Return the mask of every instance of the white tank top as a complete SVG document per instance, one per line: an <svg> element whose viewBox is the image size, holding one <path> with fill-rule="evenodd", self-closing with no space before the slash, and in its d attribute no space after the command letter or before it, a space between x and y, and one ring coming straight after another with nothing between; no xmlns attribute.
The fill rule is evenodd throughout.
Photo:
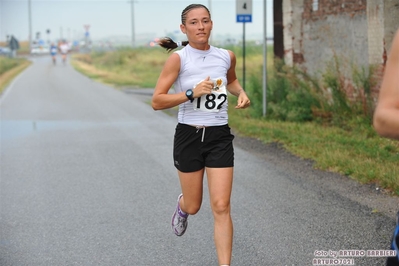
<svg viewBox="0 0 399 266"><path fill-rule="evenodd" d="M210 46L210 49L205 51L195 49L188 45L176 52L180 57L181 64L179 74L174 84L174 89L176 93L184 92L189 89L193 89L195 85L208 77L214 81L214 89L211 95L205 95L200 98L195 98L193 102L189 100L179 105L178 122L184 124L204 126L218 126L228 124L228 115L227 111L228 103L226 85L227 87L227 73L231 64L230 56L227 50Z"/></svg>

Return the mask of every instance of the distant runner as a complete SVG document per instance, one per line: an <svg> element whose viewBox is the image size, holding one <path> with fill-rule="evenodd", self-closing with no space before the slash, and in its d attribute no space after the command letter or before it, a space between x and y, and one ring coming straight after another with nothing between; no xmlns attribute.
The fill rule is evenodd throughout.
<svg viewBox="0 0 399 266"><path fill-rule="evenodd" d="M59 48L60 48L60 50L62 58L63 63L65 64L66 62L67 55L69 51L69 46L66 41L63 41Z"/></svg>
<svg viewBox="0 0 399 266"><path fill-rule="evenodd" d="M57 51L58 51L57 47L53 42L50 47L50 52L54 66L56 63L56 59Z"/></svg>

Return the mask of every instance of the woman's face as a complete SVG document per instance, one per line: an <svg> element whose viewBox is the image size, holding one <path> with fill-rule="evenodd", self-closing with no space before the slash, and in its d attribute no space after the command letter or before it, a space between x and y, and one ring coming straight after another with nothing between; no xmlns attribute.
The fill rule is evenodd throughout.
<svg viewBox="0 0 399 266"><path fill-rule="evenodd" d="M210 36L213 24L208 12L205 8L195 8L191 10L186 14L186 20L184 26L182 23L180 26L182 32L186 35L190 45L197 44L201 45L202 44L207 44Z"/></svg>

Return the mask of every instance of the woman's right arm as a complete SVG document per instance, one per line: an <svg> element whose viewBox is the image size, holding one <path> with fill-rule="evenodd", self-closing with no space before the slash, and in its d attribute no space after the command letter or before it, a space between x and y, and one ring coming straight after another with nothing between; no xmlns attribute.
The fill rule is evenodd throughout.
<svg viewBox="0 0 399 266"><path fill-rule="evenodd" d="M173 94L168 94L170 89L177 78L180 70L180 56L174 52L167 60L161 72L159 77L153 94L152 101L152 108L155 110L161 110L171 108L176 106L188 100L184 92L177 93Z"/></svg>

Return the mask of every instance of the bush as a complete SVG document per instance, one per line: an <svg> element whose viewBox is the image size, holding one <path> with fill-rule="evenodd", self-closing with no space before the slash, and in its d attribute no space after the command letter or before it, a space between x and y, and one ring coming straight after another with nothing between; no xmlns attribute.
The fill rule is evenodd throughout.
<svg viewBox="0 0 399 266"><path fill-rule="evenodd" d="M313 86L314 82L304 73L294 68L290 68L284 65L283 61L276 61L274 71L268 74L269 76L267 83L266 95L267 103L267 114L268 118L278 119L277 120L298 122L305 121L311 121L313 118L312 113L312 109L314 106L319 107L319 103L315 95ZM248 91L251 102L252 115L255 117L260 117L263 113L262 86L258 75L251 75Z"/></svg>
<svg viewBox="0 0 399 266"><path fill-rule="evenodd" d="M369 125L371 123L373 110L373 103L371 95L371 88L374 87L372 66L368 70L364 68L358 69L352 65L352 77L346 77L341 73L339 60L335 57L327 66L325 73L322 73L321 80L310 76L303 71L296 67L287 67L282 60L276 59L273 69L268 69L267 94L267 117L271 119L295 122L316 121L345 127L348 120L363 121ZM251 76L247 91L251 100L251 115L255 117L259 117L263 115L262 86L259 76L263 76L259 73Z"/></svg>

